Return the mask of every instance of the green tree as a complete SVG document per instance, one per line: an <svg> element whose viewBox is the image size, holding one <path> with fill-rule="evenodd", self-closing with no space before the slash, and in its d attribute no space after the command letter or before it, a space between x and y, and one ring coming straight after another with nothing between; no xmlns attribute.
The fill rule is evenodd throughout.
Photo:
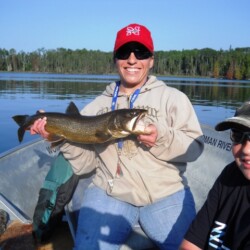
<svg viewBox="0 0 250 250"><path fill-rule="evenodd" d="M214 78L218 78L220 75L220 70L219 61L218 60L214 63L213 72L213 76Z"/></svg>

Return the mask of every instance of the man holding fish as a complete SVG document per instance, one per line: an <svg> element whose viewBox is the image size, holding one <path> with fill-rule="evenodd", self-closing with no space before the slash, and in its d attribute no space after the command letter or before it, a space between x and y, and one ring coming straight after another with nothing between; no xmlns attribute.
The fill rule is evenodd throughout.
<svg viewBox="0 0 250 250"><path fill-rule="evenodd" d="M195 215L195 207L193 198L186 181L182 176L185 171L187 162L194 161L199 157L203 150L202 132L192 105L185 94L167 85L149 73L154 64L154 46L150 31L145 26L138 24L131 24L118 31L114 47L114 62L121 80L108 85L103 93L81 110L81 115L88 116L94 116L121 109L147 109L147 114L140 126L142 131L136 135L130 135L121 139L113 139L103 143L86 144L67 141L60 146L60 150L72 166L74 173L81 175L95 170L95 175L91 185L84 191L82 204L79 215L74 250L87 249L117 249L124 243L131 233L133 226L139 222L142 228L147 235L159 249L177 249ZM46 117L34 122L30 129L31 134L39 134L45 138L49 138L49 134L46 130Z"/></svg>

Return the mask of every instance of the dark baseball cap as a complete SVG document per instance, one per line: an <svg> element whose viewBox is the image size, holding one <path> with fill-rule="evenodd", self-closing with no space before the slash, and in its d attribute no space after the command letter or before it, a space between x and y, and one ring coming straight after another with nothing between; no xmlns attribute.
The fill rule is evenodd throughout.
<svg viewBox="0 0 250 250"><path fill-rule="evenodd" d="M237 109L234 116L226 119L226 120L219 123L215 126L215 129L218 131L222 131L230 129L236 129L248 131L250 130L250 101L245 101L242 106Z"/></svg>

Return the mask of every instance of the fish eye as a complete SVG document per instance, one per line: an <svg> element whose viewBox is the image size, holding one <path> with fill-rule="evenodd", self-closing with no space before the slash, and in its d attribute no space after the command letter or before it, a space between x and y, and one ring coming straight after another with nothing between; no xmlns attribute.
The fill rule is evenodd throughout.
<svg viewBox="0 0 250 250"><path fill-rule="evenodd" d="M131 114L132 116L136 116L138 113L138 112L134 110Z"/></svg>

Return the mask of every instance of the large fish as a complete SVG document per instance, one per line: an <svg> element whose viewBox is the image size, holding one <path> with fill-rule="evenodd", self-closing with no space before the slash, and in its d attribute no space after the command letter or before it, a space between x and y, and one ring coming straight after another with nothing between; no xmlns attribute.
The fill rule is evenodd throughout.
<svg viewBox="0 0 250 250"><path fill-rule="evenodd" d="M142 134L146 134L142 119L146 114L148 110L140 109L123 109L112 111L96 116L82 116L75 104L72 101L67 108L66 113L46 112L38 112L32 116L26 115L17 115L12 117L19 126L18 135L19 142L22 142L25 130L29 130L30 126L34 123L34 121L40 118L47 117L47 122L45 126L46 131L49 133L48 141L51 141L55 145L60 143L65 140L78 143L89 144L106 142L114 139L126 137L131 134L137 135Z"/></svg>

